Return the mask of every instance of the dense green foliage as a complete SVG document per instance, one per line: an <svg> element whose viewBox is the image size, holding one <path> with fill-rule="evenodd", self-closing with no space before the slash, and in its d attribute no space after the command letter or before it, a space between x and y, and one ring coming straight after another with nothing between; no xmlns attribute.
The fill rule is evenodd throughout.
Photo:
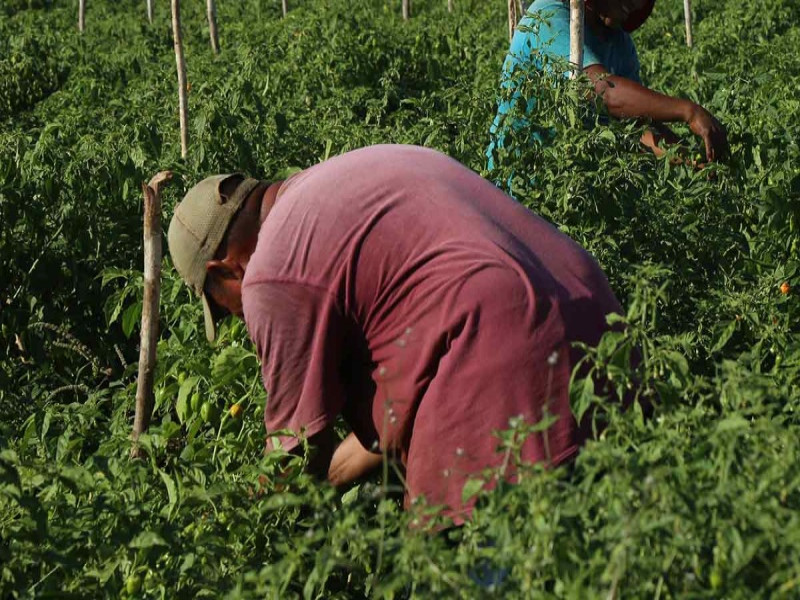
<svg viewBox="0 0 800 600"><path fill-rule="evenodd" d="M586 447L571 470L523 469L519 484L482 494L473 522L444 536L407 526L419 515L399 510L397 477L380 478L340 497L297 472L276 483L279 455L263 456L263 395L257 364L241 323L226 323L216 348L205 344L199 307L165 261L155 425L143 441L148 459L128 459L141 295L141 181L168 167L178 179L165 191L166 215L185 189L206 174L240 169L265 178L371 142L399 142L435 146L480 172L499 90L499 72L506 45L504 2L458 0L451 16L444 1L414 0L415 18L403 23L397 3L374 0L299 1L282 21L278 2L218 0L222 54L211 55L201 2L185 3L184 24L190 95L190 154L180 160L174 57L166 3L158 2L154 25L147 25L143 1L89 2L86 34L78 35L73 2L13 0L0 13L0 389L0 597L219 597L240 598L567 597L571 598L796 597L800 581L800 306L795 292L781 293L781 283L800 284L800 98L800 6L793 0L705 3L696 8L695 49L683 46L681 3L663 1L636 38L645 81L657 89L694 98L720 117L729 128L733 152L731 163L699 172L638 152L639 127L621 123L588 129L582 84L520 76L521 89L539 98L536 126L555 129L555 142L542 150L523 143L529 132L518 132L491 177L512 183L514 196L562 228L597 255L627 311L628 333L608 335L589 361L617 385L658 400L654 419L610 411L606 431ZM499 439L512 459L521 436L540 434L516 426ZM575 380L575 409L582 412L595 402L590 386ZM633 344L643 348L644 361L633 371L626 359ZM244 411L235 419L228 409L237 402Z"/></svg>

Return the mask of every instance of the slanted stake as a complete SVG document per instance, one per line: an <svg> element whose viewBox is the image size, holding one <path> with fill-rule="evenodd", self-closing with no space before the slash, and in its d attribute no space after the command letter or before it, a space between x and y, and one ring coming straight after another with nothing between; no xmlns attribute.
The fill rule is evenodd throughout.
<svg viewBox="0 0 800 600"><path fill-rule="evenodd" d="M79 32L83 33L85 29L85 0L79 0L79 5L78 26Z"/></svg>
<svg viewBox="0 0 800 600"><path fill-rule="evenodd" d="M512 40L518 19L517 16L517 8L518 10L517 0L508 0L508 20L509 40Z"/></svg>
<svg viewBox="0 0 800 600"><path fill-rule="evenodd" d="M160 281L160 271L162 254L161 205L161 184L173 177L170 171L161 171L148 182L142 184L144 200L144 291L142 311L142 321L134 422L132 436L131 458L141 457L141 451L138 441L140 435L146 431L149 426L153 408L153 380L156 364L156 352L158 336Z"/></svg>
<svg viewBox="0 0 800 600"><path fill-rule="evenodd" d="M287 0L282 0L282 16L285 18L287 15L288 11L288 7Z"/></svg>
<svg viewBox="0 0 800 600"><path fill-rule="evenodd" d="M179 113L181 137L181 154L182 158L186 158L188 150L188 131L187 98L186 67L183 53L180 17L180 0L171 0L172 14L172 24L174 45L177 67L179 94Z"/></svg>
<svg viewBox="0 0 800 600"><path fill-rule="evenodd" d="M584 24L584 0L570 0L570 62L575 68L572 76L576 77L582 72L583 56Z"/></svg>
<svg viewBox="0 0 800 600"><path fill-rule="evenodd" d="M411 0L402 0L401 7L402 5L402 17L404 20L408 20L410 16L411 9L410 4Z"/></svg>
<svg viewBox="0 0 800 600"><path fill-rule="evenodd" d="M147 0L147 13L148 21L151 25L153 21L153 0Z"/></svg>
<svg viewBox="0 0 800 600"><path fill-rule="evenodd" d="M207 16L209 27L210 41L212 50L215 54L219 53L219 44L216 21L216 15L215 0L207 0Z"/></svg>
<svg viewBox="0 0 800 600"><path fill-rule="evenodd" d="M692 22L691 7L691 0L684 0L685 25L686 31L686 40L687 46L691 48L693 45Z"/></svg>

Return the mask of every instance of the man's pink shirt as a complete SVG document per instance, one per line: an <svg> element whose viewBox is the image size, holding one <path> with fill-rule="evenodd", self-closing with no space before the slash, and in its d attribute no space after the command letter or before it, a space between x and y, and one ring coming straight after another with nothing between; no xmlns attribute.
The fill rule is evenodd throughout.
<svg viewBox="0 0 800 600"><path fill-rule="evenodd" d="M282 185L274 206L263 225L243 283L244 317L262 363L263 379L268 395L265 421L268 433L284 429L307 437L319 432L342 414L365 448L390 449L400 455L406 468L407 501L423 495L428 504L445 505L447 513L459 523L471 507L461 502L465 479L504 464L496 432L509 428L509 419L518 415L531 424L550 414L557 420L544 434L531 435L522 447L522 460L557 464L572 457L584 439L570 412L568 389L571 370L582 354L571 345L577 340L594 345L607 328L605 316L621 309L596 261L576 243L460 163L436 151L417 147L384 145L360 149L329 160L292 176ZM295 436L279 436L284 449L298 444Z"/></svg>

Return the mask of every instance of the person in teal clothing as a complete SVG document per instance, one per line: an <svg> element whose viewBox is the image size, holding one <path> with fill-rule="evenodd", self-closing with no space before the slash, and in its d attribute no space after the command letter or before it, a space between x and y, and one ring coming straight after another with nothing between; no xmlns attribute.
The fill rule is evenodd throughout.
<svg viewBox="0 0 800 600"><path fill-rule="evenodd" d="M706 109L690 100L664 95L642 85L638 57L630 32L641 26L651 13L655 0L586 0L583 70L594 84L595 91L612 117L649 120L651 127L641 138L641 142L658 156L664 154L658 142L675 143L678 139L665 123L683 122L704 141L707 161L723 160L728 152L727 134L723 125ZM503 65L502 86L506 91L515 89L513 74L517 69L553 70L554 65L567 63L552 62L541 57L569 60L570 35L569 30L569 8L567 0L534 0L518 27ZM489 172L494 169L494 150L502 148L508 127L519 127L521 123L507 123L506 116L520 95L512 93L511 98L501 102L490 131L492 140L487 152ZM545 143L550 135L546 132L534 132L532 143ZM528 99L525 113L531 113L535 106L535 99Z"/></svg>

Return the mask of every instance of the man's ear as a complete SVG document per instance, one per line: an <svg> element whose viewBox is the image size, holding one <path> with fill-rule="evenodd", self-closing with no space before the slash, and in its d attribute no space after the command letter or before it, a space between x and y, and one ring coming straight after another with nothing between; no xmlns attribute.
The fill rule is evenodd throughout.
<svg viewBox="0 0 800 600"><path fill-rule="evenodd" d="M221 280L235 280L242 281L244 274L244 270L238 262L232 261L226 258L222 260L211 260L206 263L206 268L207 276Z"/></svg>

